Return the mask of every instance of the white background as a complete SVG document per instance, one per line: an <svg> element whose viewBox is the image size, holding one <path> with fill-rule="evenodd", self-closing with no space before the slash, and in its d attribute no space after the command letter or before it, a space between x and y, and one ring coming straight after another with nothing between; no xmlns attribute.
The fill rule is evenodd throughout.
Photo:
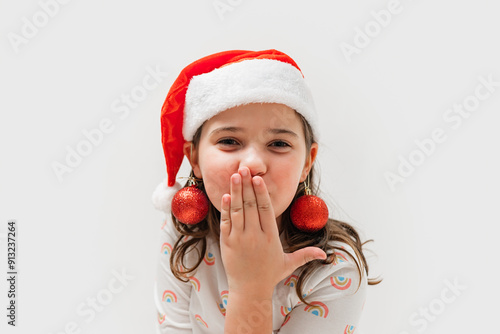
<svg viewBox="0 0 500 334"><path fill-rule="evenodd" d="M298 62L311 86L321 121L320 161L322 190L334 216L356 225L364 239L372 238L371 276L382 275L383 283L370 289L358 333L496 333L499 291L494 241L498 239L500 171L499 146L500 86L455 128L442 118L448 109L474 95L480 76L500 82L499 7L494 1L432 1L402 0L387 25L378 30L372 13L387 9L389 1L229 1L232 10L217 14L213 0L177 1L73 1L59 5L45 23L39 1L3 1L0 13L0 89L0 230L2 278L7 275L5 237L8 219L18 220L17 327L7 326L7 279L0 279L1 333L63 333L74 326L82 333L154 333L156 320L152 291L159 251L158 234L164 216L151 205L151 193L166 174L160 139L159 111L172 81L186 64L205 55L228 49L260 50L273 48L286 52ZM114 127L71 172L64 173L60 181L53 169L54 162L64 164L68 151L87 140L81 131L95 129L103 119L109 119ZM418 157L416 141L428 139L436 128L441 128L446 136L410 175L391 189L384 175L397 172L401 158ZM113 103L140 86L149 68L168 73L127 116L113 112ZM132 277L91 319L88 300L106 292L116 270ZM348 58L343 54L340 45L360 43L359 30L371 29L370 42ZM40 26L28 36L27 20ZM14 35L26 39L20 44L11 43ZM461 286L454 294L445 282Z"/></svg>

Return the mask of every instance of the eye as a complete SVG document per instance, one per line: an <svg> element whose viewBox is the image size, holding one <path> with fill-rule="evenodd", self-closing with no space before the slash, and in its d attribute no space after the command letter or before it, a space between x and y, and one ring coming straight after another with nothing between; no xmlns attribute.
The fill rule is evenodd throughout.
<svg viewBox="0 0 500 334"><path fill-rule="evenodd" d="M217 144L220 144L224 146L232 146L240 144L234 139L232 138L224 138L217 141Z"/></svg>
<svg viewBox="0 0 500 334"><path fill-rule="evenodd" d="M291 147L291 145L284 141L280 140L275 140L277 141L273 141L270 145L271 146L279 148L286 148Z"/></svg>

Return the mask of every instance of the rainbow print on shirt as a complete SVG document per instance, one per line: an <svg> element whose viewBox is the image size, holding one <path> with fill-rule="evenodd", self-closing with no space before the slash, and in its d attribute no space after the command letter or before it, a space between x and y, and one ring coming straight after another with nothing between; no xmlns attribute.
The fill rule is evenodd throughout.
<svg viewBox="0 0 500 334"><path fill-rule="evenodd" d="M334 260L333 265L336 265L344 262L348 262L347 258L343 254L339 252L336 252L334 253L336 257L335 258L335 262Z"/></svg>
<svg viewBox="0 0 500 334"><path fill-rule="evenodd" d="M197 322L202 325L206 327L207 328L208 328L208 324L204 321L200 315L196 314L195 317L196 322Z"/></svg>
<svg viewBox="0 0 500 334"><path fill-rule="evenodd" d="M319 317L325 318L327 317L329 312L328 307L324 304L320 302L310 302L311 306L307 305L304 310L305 311Z"/></svg>
<svg viewBox="0 0 500 334"><path fill-rule="evenodd" d="M200 283L198 279L194 277L190 277L189 280L193 286L195 290L199 292L200 291L200 287L201 287Z"/></svg>
<svg viewBox="0 0 500 334"><path fill-rule="evenodd" d="M165 318L165 314L159 313L158 311L158 320L159 324L162 324L164 322Z"/></svg>
<svg viewBox="0 0 500 334"><path fill-rule="evenodd" d="M222 315L225 316L226 314L226 310L228 299L228 292L227 290L220 292L221 296L221 301L222 302L218 303L218 307Z"/></svg>
<svg viewBox="0 0 500 334"><path fill-rule="evenodd" d="M170 303L176 303L177 301L177 297L175 293L169 290L165 290L162 297L162 301Z"/></svg>
<svg viewBox="0 0 500 334"><path fill-rule="evenodd" d="M330 277L330 279L331 285L337 289L341 290L345 290L349 288L351 285L351 278L347 278L343 276L337 276L333 277Z"/></svg>
<svg viewBox="0 0 500 334"><path fill-rule="evenodd" d="M164 243L162 246L161 252L167 255L170 255L172 252L172 248L171 244L167 243Z"/></svg>
<svg viewBox="0 0 500 334"><path fill-rule="evenodd" d="M355 326L349 325L347 325L344 331L344 334L350 334L354 333L355 329Z"/></svg>
<svg viewBox="0 0 500 334"><path fill-rule="evenodd" d="M289 314L291 313L287 314L284 320L284 321L281 326L282 327L289 321L291 314Z"/></svg>
<svg viewBox="0 0 500 334"><path fill-rule="evenodd" d="M203 260L207 265L211 266L215 264L215 259L214 255L210 252L207 251Z"/></svg>
<svg viewBox="0 0 500 334"><path fill-rule="evenodd" d="M298 278L299 277L295 275L291 275L284 283L284 285L291 287L295 287L297 283Z"/></svg>
<svg viewBox="0 0 500 334"><path fill-rule="evenodd" d="M290 307L281 306L281 313L283 316L287 316L292 310L292 308Z"/></svg>

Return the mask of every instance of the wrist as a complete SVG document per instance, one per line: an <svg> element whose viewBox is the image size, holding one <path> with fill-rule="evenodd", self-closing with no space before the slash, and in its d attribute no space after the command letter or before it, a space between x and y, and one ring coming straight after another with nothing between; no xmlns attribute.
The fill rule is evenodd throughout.
<svg viewBox="0 0 500 334"><path fill-rule="evenodd" d="M225 333L243 333L255 334L268 333L272 331L273 308L272 305L272 294L253 291L233 291L229 290L226 311Z"/></svg>
<svg viewBox="0 0 500 334"><path fill-rule="evenodd" d="M254 292L244 292L228 290L228 306L230 302L238 303L243 302L247 304L252 303L272 303L272 293Z"/></svg>
<svg viewBox="0 0 500 334"><path fill-rule="evenodd" d="M272 301L272 297L274 292L274 287L265 287L257 285L255 286L243 286L235 287L229 286L228 293L229 299L231 296L235 299L257 300L258 301L263 300L267 300Z"/></svg>

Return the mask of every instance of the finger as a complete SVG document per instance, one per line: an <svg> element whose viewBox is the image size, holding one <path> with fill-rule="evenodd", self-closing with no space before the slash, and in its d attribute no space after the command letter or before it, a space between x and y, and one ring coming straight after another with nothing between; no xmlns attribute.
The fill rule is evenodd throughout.
<svg viewBox="0 0 500 334"><path fill-rule="evenodd" d="M231 198L230 209L231 232L242 232L244 228L244 215L242 197L242 192L241 177L237 172L231 176L230 193Z"/></svg>
<svg viewBox="0 0 500 334"><path fill-rule="evenodd" d="M231 198L229 194L225 194L222 196L221 203L221 221L220 230L221 236L222 238L230 236L231 230L230 207L231 203Z"/></svg>
<svg viewBox="0 0 500 334"><path fill-rule="evenodd" d="M288 272L292 272L301 266L311 261L316 260L322 260L326 259L326 253L321 249L317 247L305 247L307 248L300 249L292 253L285 254L285 261L286 261L285 265Z"/></svg>
<svg viewBox="0 0 500 334"><path fill-rule="evenodd" d="M239 173L242 179L242 192L243 204L245 227L244 225L245 230L257 230L262 231L257 208L257 202L252 182L252 178L250 174L250 170L246 167L239 168Z"/></svg>
<svg viewBox="0 0 500 334"><path fill-rule="evenodd" d="M270 232L277 233L277 228L276 219L274 211L270 197L266 186L264 181L261 176L256 176L252 178L253 185L257 203L258 214L262 229L265 232Z"/></svg>

